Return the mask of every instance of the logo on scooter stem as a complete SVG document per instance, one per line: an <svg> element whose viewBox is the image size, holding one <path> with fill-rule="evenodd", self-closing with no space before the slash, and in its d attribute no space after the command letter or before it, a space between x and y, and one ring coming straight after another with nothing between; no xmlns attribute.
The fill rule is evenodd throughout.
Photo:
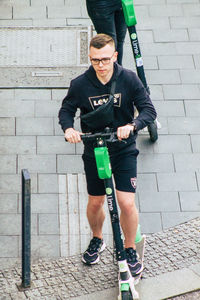
<svg viewBox="0 0 200 300"><path fill-rule="evenodd" d="M106 193L107 195L111 195L112 193L112 189L108 187L107 189L106 187Z"/></svg>
<svg viewBox="0 0 200 300"><path fill-rule="evenodd" d="M132 33L131 35L131 39L136 40L137 36L136 33Z"/></svg>

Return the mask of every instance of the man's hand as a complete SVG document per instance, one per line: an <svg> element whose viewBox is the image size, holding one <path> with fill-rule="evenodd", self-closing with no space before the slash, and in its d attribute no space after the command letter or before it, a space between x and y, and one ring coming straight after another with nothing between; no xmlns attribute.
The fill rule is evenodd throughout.
<svg viewBox="0 0 200 300"><path fill-rule="evenodd" d="M67 141L71 143L76 143L81 142L81 137L79 137L83 134L81 132L77 131L76 130L72 128L69 128L65 130L65 132L64 136Z"/></svg>
<svg viewBox="0 0 200 300"><path fill-rule="evenodd" d="M130 133L130 132L134 130L134 126L130 124L127 124L127 125L119 127L118 126L117 132L117 136L119 140L126 139L129 137Z"/></svg>

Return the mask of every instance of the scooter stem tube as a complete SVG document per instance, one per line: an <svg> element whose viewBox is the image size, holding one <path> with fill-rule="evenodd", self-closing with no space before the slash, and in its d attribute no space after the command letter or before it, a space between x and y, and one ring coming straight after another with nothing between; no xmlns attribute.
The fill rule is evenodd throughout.
<svg viewBox="0 0 200 300"><path fill-rule="evenodd" d="M142 82L146 90L147 90L148 94L150 94L149 88L147 85L147 83L144 70L143 61L140 49L139 42L137 36L136 27L134 26L130 26L132 27L128 27L129 34L130 36L131 44L134 56L135 61L136 63L136 67L138 76Z"/></svg>
<svg viewBox="0 0 200 300"><path fill-rule="evenodd" d="M112 178L107 178L109 179L104 179L105 188L106 190L106 194L108 205L111 221L111 222L113 233L116 249L116 257L117 261L121 261L126 259L126 256L121 235L120 223L118 211L117 207L116 202L115 196L113 183Z"/></svg>

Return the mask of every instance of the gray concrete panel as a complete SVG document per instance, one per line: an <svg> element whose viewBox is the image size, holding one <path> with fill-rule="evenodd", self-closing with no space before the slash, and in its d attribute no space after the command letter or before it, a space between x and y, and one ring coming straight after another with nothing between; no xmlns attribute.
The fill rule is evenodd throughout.
<svg viewBox="0 0 200 300"><path fill-rule="evenodd" d="M12 89L1 89L0 92L0 100L13 100L15 96L15 91Z"/></svg>
<svg viewBox="0 0 200 300"><path fill-rule="evenodd" d="M176 55L176 48L174 44L172 43L144 43L142 44L141 45L141 49L143 56L150 55L156 56L167 55ZM160 72L160 74L163 74L167 72L165 72ZM151 82L149 81L148 81L149 83ZM157 85L159 83L158 81ZM161 69L160 71L162 71Z"/></svg>
<svg viewBox="0 0 200 300"><path fill-rule="evenodd" d="M163 91L163 89L161 85L149 85L151 93L150 96L153 101L158 100L164 100Z"/></svg>
<svg viewBox="0 0 200 300"><path fill-rule="evenodd" d="M39 193L58 193L58 175L56 174L39 174L38 177L38 189Z"/></svg>
<svg viewBox="0 0 200 300"><path fill-rule="evenodd" d="M161 173L173 172L174 171L173 158L171 154L140 154L138 158L138 168L139 172L144 173L150 173L154 172Z"/></svg>
<svg viewBox="0 0 200 300"><path fill-rule="evenodd" d="M49 19L55 18L59 19L60 18L78 18L82 16L81 9L81 7L79 6L71 6L73 5L60 7L55 6L55 4L54 2L54 6L48 6L48 10L47 15Z"/></svg>
<svg viewBox="0 0 200 300"><path fill-rule="evenodd" d="M176 100L181 99L181 100L185 99L190 100L195 99L199 99L200 97L200 90L198 86L199 85L191 84L182 84L180 85L164 85L163 88L165 99L174 100Z"/></svg>
<svg viewBox="0 0 200 300"><path fill-rule="evenodd" d="M4 101L6 100L0 100L0 117L33 117L34 115L34 101L25 102L23 101L10 100Z"/></svg>
<svg viewBox="0 0 200 300"><path fill-rule="evenodd" d="M183 10L181 5L180 4L166 5L160 4L162 5L157 5L149 6L149 15L152 17L165 17L170 16L168 17L175 16L183 16Z"/></svg>
<svg viewBox="0 0 200 300"><path fill-rule="evenodd" d="M185 101L185 106L186 116L189 117L196 117L200 116L200 99L199 101L195 100L194 101L190 100L191 101Z"/></svg>
<svg viewBox="0 0 200 300"><path fill-rule="evenodd" d="M24 169L22 168L28 169L30 173L56 173L56 156L54 155L19 155L18 158L18 166L19 170Z"/></svg>
<svg viewBox="0 0 200 300"><path fill-rule="evenodd" d="M179 172L175 173L160 173L158 177L157 176L158 184L158 190L161 191L197 191L198 188L197 185L195 173L191 172L184 172L182 173Z"/></svg>
<svg viewBox="0 0 200 300"><path fill-rule="evenodd" d="M18 203L17 198L17 194L2 194L4 193L0 194L0 212L3 213L17 213Z"/></svg>
<svg viewBox="0 0 200 300"><path fill-rule="evenodd" d="M174 29L189 28L193 28L197 27L198 28L200 24L200 22L199 17L188 17L184 16L186 17L171 17L170 20L171 28Z"/></svg>
<svg viewBox="0 0 200 300"><path fill-rule="evenodd" d="M12 7L10 6L2 6L0 12L0 19L12 19Z"/></svg>
<svg viewBox="0 0 200 300"><path fill-rule="evenodd" d="M200 152L200 135L192 135L191 138L193 152Z"/></svg>
<svg viewBox="0 0 200 300"><path fill-rule="evenodd" d="M186 154L180 153L182 154L174 154L174 156L175 168L177 172L190 172L195 171L200 172L200 153L196 153Z"/></svg>
<svg viewBox="0 0 200 300"><path fill-rule="evenodd" d="M194 71L186 70L182 70L180 71L181 81L185 84L196 84L194 83L199 84L200 82L200 70L192 70ZM199 49L197 50L197 54L199 54L200 50L200 42L199 45Z"/></svg>
<svg viewBox="0 0 200 300"><path fill-rule="evenodd" d="M0 173L3 174L11 174L16 173L16 167L17 169L16 160L16 156L14 155L0 155L0 166L1 164Z"/></svg>
<svg viewBox="0 0 200 300"><path fill-rule="evenodd" d="M13 118L5 118L1 117L0 120L0 135L3 136L15 135L15 119Z"/></svg>
<svg viewBox="0 0 200 300"><path fill-rule="evenodd" d="M153 147L154 154L155 153L191 153L192 151L192 147L189 135L160 135L159 138L159 142L154 144Z"/></svg>
<svg viewBox="0 0 200 300"><path fill-rule="evenodd" d="M20 214L5 214L5 213L0 215L0 235L20 235L21 233L21 218Z"/></svg>
<svg viewBox="0 0 200 300"><path fill-rule="evenodd" d="M200 4L184 4L182 5L183 11L185 16L199 16L200 12Z"/></svg>
<svg viewBox="0 0 200 300"><path fill-rule="evenodd" d="M179 55L170 56L164 55L166 56L158 56L158 61L159 69L195 69L195 67L193 57L192 55L178 56Z"/></svg>
<svg viewBox="0 0 200 300"><path fill-rule="evenodd" d="M51 214L51 213L54 214L58 213L58 195L49 193L50 194L41 193L43 194L32 194L31 197L31 211L32 213Z"/></svg>
<svg viewBox="0 0 200 300"><path fill-rule="evenodd" d="M46 8L45 6L35 7L26 7L22 5L18 5L20 6L13 6L13 18L16 19L31 19L36 18L40 19L42 18L46 18Z"/></svg>
<svg viewBox="0 0 200 300"><path fill-rule="evenodd" d="M32 253L33 257L58 257L59 255L59 236L57 235L41 235L39 236L33 236L32 239Z"/></svg>
<svg viewBox="0 0 200 300"><path fill-rule="evenodd" d="M58 215L56 213L52 214L41 214L40 212L39 217L39 235L46 235L59 234L58 217Z"/></svg>
<svg viewBox="0 0 200 300"><path fill-rule="evenodd" d="M200 118L198 117L175 117L169 117L168 119L168 123L169 133L172 134L199 134L200 132Z"/></svg>
<svg viewBox="0 0 200 300"><path fill-rule="evenodd" d="M140 191L139 194L140 211L143 212L164 212L169 211L167 212L174 211L172 212L179 211L180 211L179 197L177 192L169 192L171 191L166 192L162 192Z"/></svg>
<svg viewBox="0 0 200 300"><path fill-rule="evenodd" d="M136 0L134 1L135 5L147 5L154 4L152 5L159 4L165 4L166 1L164 0Z"/></svg>
<svg viewBox="0 0 200 300"><path fill-rule="evenodd" d="M54 131L53 124L53 118L16 118L16 133L18 136L23 135L23 136L30 135L28 136L35 135L40 135L44 136L53 135Z"/></svg>
<svg viewBox="0 0 200 300"><path fill-rule="evenodd" d="M166 229L174 226L188 221L192 219L200 216L200 212L193 212L189 211L191 212L180 212L162 213L162 218L163 228Z"/></svg>
<svg viewBox="0 0 200 300"><path fill-rule="evenodd" d="M148 71L147 69L146 73L147 79L150 84L178 84L181 82L180 75L178 71L179 70L156 70Z"/></svg>
<svg viewBox="0 0 200 300"><path fill-rule="evenodd" d="M33 23L33 27L46 27L50 28L61 27L65 27L67 24L66 19L62 18L64 19L35 19L31 22ZM77 25L77 23L76 23L73 25Z"/></svg>
<svg viewBox="0 0 200 300"><path fill-rule="evenodd" d="M14 91L15 95L15 99L18 100L28 100L26 101L35 100L33 101L37 100L41 101L42 100L50 100L51 98L51 89L25 89L21 88L23 89L15 89Z"/></svg>
<svg viewBox="0 0 200 300"><path fill-rule="evenodd" d="M180 192L180 202L182 211L186 211L187 212L191 211L200 212L200 192Z"/></svg>
<svg viewBox="0 0 200 300"><path fill-rule="evenodd" d="M83 173L83 164L82 160L81 155L58 155L57 158L57 172L60 173L64 174L71 173Z"/></svg>
<svg viewBox="0 0 200 300"><path fill-rule="evenodd" d="M4 258L13 257L18 257L19 253L18 252L18 237L16 236L0 236L0 249L1 257L6 257Z"/></svg>
<svg viewBox="0 0 200 300"><path fill-rule="evenodd" d="M139 172L137 177L138 179L137 187L137 191L157 191L157 186L156 175L154 174L141 174ZM140 172L140 170L137 171Z"/></svg>
<svg viewBox="0 0 200 300"><path fill-rule="evenodd" d="M200 29L198 28L192 28L188 30L189 36L191 41L200 41Z"/></svg>
<svg viewBox="0 0 200 300"><path fill-rule="evenodd" d="M2 136L4 137L0 137L0 154L5 154L3 155L10 154L32 154L36 153L36 138L34 137L30 137L8 136Z"/></svg>
<svg viewBox="0 0 200 300"><path fill-rule="evenodd" d="M158 232L162 230L162 226L161 217L160 213L140 213L139 216L139 222L141 226L142 230L142 232L149 233L147 234Z"/></svg>
<svg viewBox="0 0 200 300"><path fill-rule="evenodd" d="M155 19L156 18L145 17L147 18L143 18L143 22L141 22L137 24L137 28L140 30L146 30L159 29L157 28L164 29L169 29L170 27L169 19L166 17L159 17Z"/></svg>
<svg viewBox="0 0 200 300"><path fill-rule="evenodd" d="M24 26L31 26L33 25L33 21L30 19L31 20L25 19L27 20L0 20L0 26L3 28L11 27Z"/></svg>
<svg viewBox="0 0 200 300"><path fill-rule="evenodd" d="M153 153L153 146L150 140L151 139L148 139L146 135L139 135L137 139L136 146L139 151L140 155L141 154Z"/></svg>
<svg viewBox="0 0 200 300"><path fill-rule="evenodd" d="M62 100L57 100L55 101L48 101L50 102L43 101L37 102L35 105L35 116L38 117L57 117L58 115L59 110L61 106Z"/></svg>
<svg viewBox="0 0 200 300"><path fill-rule="evenodd" d="M51 5L55 5L55 1L53 0L43 0L42 2L39 0L31 0L31 6L40 6L38 7L45 5L43 6ZM65 4L65 0L56 0L57 7L58 6L63 6Z"/></svg>
<svg viewBox="0 0 200 300"><path fill-rule="evenodd" d="M52 88L57 88L61 87L64 88L69 87L71 79L78 76L86 70L86 67L73 66L71 67L65 66L67 67L56 67L42 68L42 72L40 67L18 67L16 73L16 68L13 69L12 67L1 68L0 79L0 87L6 88L7 87L11 87L16 88L21 87L25 88L26 87L47 88L45 87ZM40 74L41 73L45 75L34 76L33 71Z"/></svg>
<svg viewBox="0 0 200 300"><path fill-rule="evenodd" d="M40 154L75 154L75 146L76 145L65 142L64 138L64 134L61 135L63 136L38 136L37 139L37 153Z"/></svg>
<svg viewBox="0 0 200 300"><path fill-rule="evenodd" d="M20 179L21 179L19 175L8 174L1 175L0 173L0 193L13 193L15 194L21 192Z"/></svg>
<svg viewBox="0 0 200 300"><path fill-rule="evenodd" d="M68 90L67 88L62 88L64 89L53 89L51 90L52 100L63 100L67 94Z"/></svg>
<svg viewBox="0 0 200 300"><path fill-rule="evenodd" d="M189 40L188 33L186 29L177 29L171 30L173 29L164 30L160 31L159 29L153 31L155 40L157 42L174 42L187 41Z"/></svg>
<svg viewBox="0 0 200 300"><path fill-rule="evenodd" d="M185 116L184 104L183 101L156 101L154 104L155 107L158 115L160 117L164 116L165 117L171 116L170 117L176 116L178 117L182 116Z"/></svg>

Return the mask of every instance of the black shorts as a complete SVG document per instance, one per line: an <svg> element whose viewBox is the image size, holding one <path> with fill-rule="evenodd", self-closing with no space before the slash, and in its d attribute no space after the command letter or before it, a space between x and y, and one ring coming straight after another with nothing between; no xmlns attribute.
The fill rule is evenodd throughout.
<svg viewBox="0 0 200 300"><path fill-rule="evenodd" d="M130 152L124 153L119 153L110 157L112 172L114 177L115 185L116 189L120 191L131 192L135 193L136 189L137 181L137 156L139 152L136 148ZM105 190L104 181L98 177L97 169L95 159L94 157L90 157L84 154L83 153L82 159L83 157L84 167L86 177L88 194L95 196L106 195Z"/></svg>

